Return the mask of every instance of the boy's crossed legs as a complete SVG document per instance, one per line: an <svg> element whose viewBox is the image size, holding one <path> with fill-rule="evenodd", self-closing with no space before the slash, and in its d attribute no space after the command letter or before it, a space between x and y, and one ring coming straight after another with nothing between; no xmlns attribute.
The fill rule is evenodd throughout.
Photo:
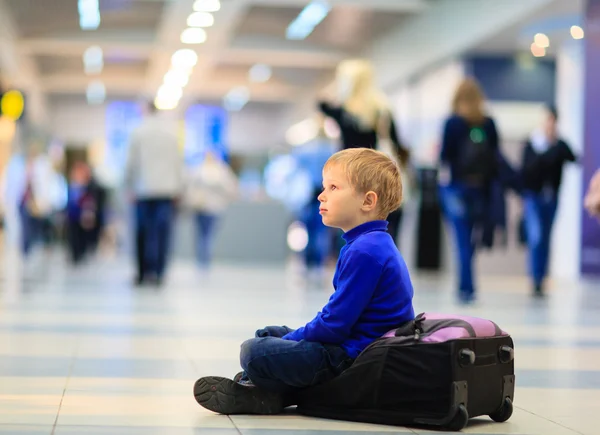
<svg viewBox="0 0 600 435"><path fill-rule="evenodd" d="M219 377L207 377L199 379L194 386L194 394L199 404L208 409L223 414L276 414L282 411L284 407L295 404L294 394L305 388L323 383L339 375L352 364L352 360L340 346L310 342L303 340L299 342L284 340L280 338L293 330L287 327L272 326L257 331L254 339L246 340L241 347L240 362L244 371L239 382Z"/></svg>

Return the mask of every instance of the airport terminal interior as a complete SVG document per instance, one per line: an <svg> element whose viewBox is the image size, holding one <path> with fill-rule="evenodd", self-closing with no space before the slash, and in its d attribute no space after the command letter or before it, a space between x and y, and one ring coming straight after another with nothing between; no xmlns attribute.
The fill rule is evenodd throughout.
<svg viewBox="0 0 600 435"><path fill-rule="evenodd" d="M400 167L403 196L401 207L389 214L387 229L411 275L414 312L490 319L514 339L514 412L506 422L494 422L486 414L471 419L461 432L476 435L597 435L600 392L600 125L596 122L600 104L600 0L67 0L0 0L0 434L21 435L237 435L451 434L451 427L419 424L391 425L307 416L292 406L275 415L215 413L198 402L194 388L199 377L216 376L232 379L240 370L240 345L268 324L299 328L326 311L344 242L342 229L326 226L328 186L322 186L322 168L332 154L347 148L375 148ZM499 166L483 187L461 187L460 165L448 150L451 144L497 144ZM451 124L466 121L466 138L452 138ZM532 175L531 165L557 157ZM492 376L481 376L477 385L493 384ZM237 388L257 389L251 380Z"/></svg>

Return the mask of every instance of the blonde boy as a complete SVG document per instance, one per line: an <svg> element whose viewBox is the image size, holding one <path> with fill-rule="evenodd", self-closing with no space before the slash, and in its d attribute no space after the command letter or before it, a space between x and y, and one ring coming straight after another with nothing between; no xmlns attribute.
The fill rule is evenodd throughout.
<svg viewBox="0 0 600 435"><path fill-rule="evenodd" d="M295 330L285 327L270 327L257 331L254 338L242 344L240 360L244 371L233 380L217 377L200 378L195 384L194 393L199 404L208 409L223 414L275 414L294 403L294 396L299 390L325 382L341 374L370 343L392 329L414 318L412 302L413 290L408 270L390 235L386 231L388 214L399 207L402 199L402 187L399 167L383 153L363 148L353 148L336 153L327 162L323 170L323 191L319 197L321 213L324 225L343 229L346 243L340 253L333 281L335 291L322 311L309 323Z"/></svg>

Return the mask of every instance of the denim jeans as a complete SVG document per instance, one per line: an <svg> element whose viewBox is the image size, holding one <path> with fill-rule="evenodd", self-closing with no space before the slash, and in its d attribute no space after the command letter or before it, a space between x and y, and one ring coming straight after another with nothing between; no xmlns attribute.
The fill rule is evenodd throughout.
<svg viewBox="0 0 600 435"><path fill-rule="evenodd" d="M159 279L163 277L166 266L170 242L170 236L174 212L174 208L173 201L168 199L149 199L137 201L136 210L137 231L136 238L137 243L138 273L140 278L152 274L156 275Z"/></svg>
<svg viewBox="0 0 600 435"><path fill-rule="evenodd" d="M34 245L43 240L43 220L33 216L31 214L25 205L21 205L20 210L22 233L21 249L24 256L28 255Z"/></svg>
<svg viewBox="0 0 600 435"><path fill-rule="evenodd" d="M340 346L323 344L303 340L299 342L284 340L280 338L293 330L285 326L270 326L256 332L255 338L245 341L241 347L240 362L245 373L242 380L251 380L253 384L264 390L285 394L292 394L302 389L323 383L336 377L349 367L353 361Z"/></svg>
<svg viewBox="0 0 600 435"><path fill-rule="evenodd" d="M195 213L197 230L196 234L197 238L196 250L198 262L203 266L207 266L210 264L212 257L212 251L214 235L218 217L215 215L204 213Z"/></svg>
<svg viewBox="0 0 600 435"><path fill-rule="evenodd" d="M483 219L485 211L485 197L483 191L479 189L454 186L442 187L441 196L444 211L454 230L455 244L458 257L459 279L459 290L462 296L469 299L473 297L475 290L475 286L473 276L473 262L475 251L475 245L473 241L473 231L477 220Z"/></svg>
<svg viewBox="0 0 600 435"><path fill-rule="evenodd" d="M551 233L557 207L557 200L556 195L551 194L547 195L540 193L526 192L524 196L525 218L525 222L529 252L529 268L530 274L536 286L541 285L547 274L548 268L550 245Z"/></svg>

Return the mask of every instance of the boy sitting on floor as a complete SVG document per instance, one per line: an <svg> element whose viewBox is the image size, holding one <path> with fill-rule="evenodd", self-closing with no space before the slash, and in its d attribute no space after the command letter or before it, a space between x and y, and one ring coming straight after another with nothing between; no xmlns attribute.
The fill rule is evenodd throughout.
<svg viewBox="0 0 600 435"><path fill-rule="evenodd" d="M199 404L212 411L223 414L278 414L287 406L294 405L294 394L302 389L326 382L340 375L371 342L403 323L415 319L412 303L413 290L407 266L386 229L388 224L385 220L389 213L399 208L403 196L399 166L383 153L365 148L353 148L336 153L327 162L323 170L323 191L319 197L322 220L325 225L342 229L346 243L340 253L333 282L335 291L324 308L311 322L295 330L285 327L270 327L257 331L255 338L242 343L240 359L243 370L234 380L218 377L205 377L198 380L194 387L194 395Z"/></svg>

